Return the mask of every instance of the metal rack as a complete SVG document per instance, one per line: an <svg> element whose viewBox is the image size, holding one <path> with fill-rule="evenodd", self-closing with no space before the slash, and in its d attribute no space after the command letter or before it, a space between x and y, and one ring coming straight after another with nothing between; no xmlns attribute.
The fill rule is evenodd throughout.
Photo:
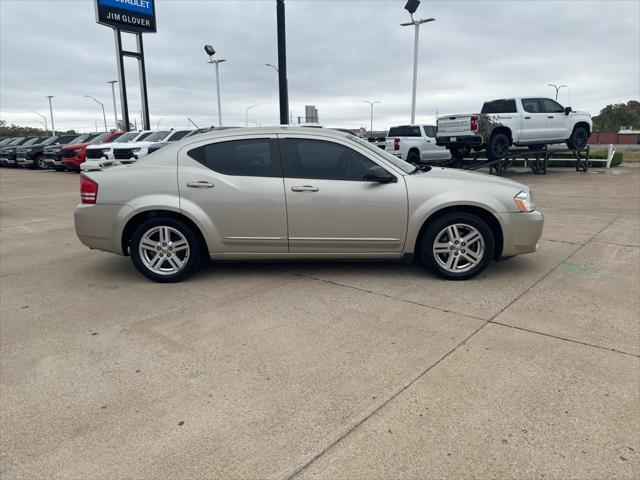
<svg viewBox="0 0 640 480"><path fill-rule="evenodd" d="M549 160L555 155L568 153L575 157L576 163L576 171L584 172L588 171L589 163L590 146L580 149L554 149L550 150L545 146L537 150L521 149L509 151L507 155L496 159L480 158L481 152L476 153L472 156L461 159L451 159L438 162L430 163L431 166L444 166L469 170L478 170L482 168L489 167L489 173L500 176L504 175L513 164L517 161L524 161L524 165L530 168L533 174L546 175Z"/></svg>

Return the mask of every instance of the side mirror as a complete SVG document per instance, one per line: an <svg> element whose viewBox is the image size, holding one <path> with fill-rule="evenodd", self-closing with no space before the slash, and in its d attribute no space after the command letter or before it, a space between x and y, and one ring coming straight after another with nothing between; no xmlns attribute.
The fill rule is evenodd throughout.
<svg viewBox="0 0 640 480"><path fill-rule="evenodd" d="M569 115L572 111L572 108L570 106L566 106L568 107L565 107L565 115Z"/></svg>
<svg viewBox="0 0 640 480"><path fill-rule="evenodd" d="M365 181L369 181L381 183L397 183L397 177L396 177L383 168L377 165L370 168L364 178Z"/></svg>

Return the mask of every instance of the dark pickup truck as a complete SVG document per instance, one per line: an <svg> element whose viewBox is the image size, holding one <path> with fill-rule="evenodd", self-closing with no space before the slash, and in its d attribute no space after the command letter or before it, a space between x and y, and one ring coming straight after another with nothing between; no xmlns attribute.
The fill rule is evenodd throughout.
<svg viewBox="0 0 640 480"><path fill-rule="evenodd" d="M27 146L19 146L16 150L16 165L36 169L45 169L49 168L44 158L44 151L47 146L65 145L70 141L76 138L78 135L64 135L62 136L52 136L41 142Z"/></svg>

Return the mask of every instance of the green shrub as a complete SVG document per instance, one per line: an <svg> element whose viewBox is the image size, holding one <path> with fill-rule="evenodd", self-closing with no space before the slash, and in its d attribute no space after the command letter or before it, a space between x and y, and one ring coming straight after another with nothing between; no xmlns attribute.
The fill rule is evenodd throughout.
<svg viewBox="0 0 640 480"><path fill-rule="evenodd" d="M621 151L616 151L613 156L611 163L611 167L614 167L620 165L623 161L623 152Z"/></svg>

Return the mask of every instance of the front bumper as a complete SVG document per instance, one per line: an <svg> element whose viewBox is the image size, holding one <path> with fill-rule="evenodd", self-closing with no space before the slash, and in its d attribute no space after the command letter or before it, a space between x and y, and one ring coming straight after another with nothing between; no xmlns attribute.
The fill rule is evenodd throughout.
<svg viewBox="0 0 640 480"><path fill-rule="evenodd" d="M34 159L30 158L21 157L16 160L16 162L17 164L23 166L30 166L34 165Z"/></svg>
<svg viewBox="0 0 640 480"><path fill-rule="evenodd" d="M76 156L76 157L67 158L63 158L61 163L60 166L64 166L69 169L75 170L79 170L81 165L85 160L86 159L82 158Z"/></svg>
<svg viewBox="0 0 640 480"><path fill-rule="evenodd" d="M531 212L505 213L498 214L503 228L503 245L502 256L505 257L535 252L539 247L539 242L543 232L544 218L542 212L535 210Z"/></svg>

